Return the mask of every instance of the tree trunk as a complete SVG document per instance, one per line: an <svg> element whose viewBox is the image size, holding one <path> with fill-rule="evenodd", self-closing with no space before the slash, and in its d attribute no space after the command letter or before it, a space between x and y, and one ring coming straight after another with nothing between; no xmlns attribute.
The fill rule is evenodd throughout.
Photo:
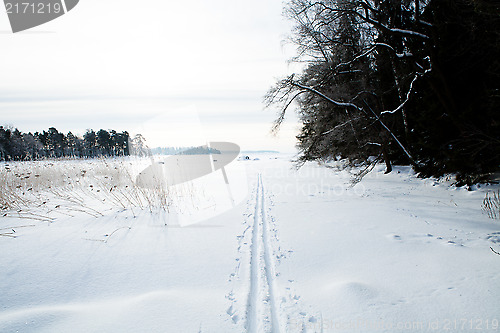
<svg viewBox="0 0 500 333"><path fill-rule="evenodd" d="M388 145L384 143L383 145L382 143L382 150L383 158L385 162L386 166L386 169L385 174L388 174L392 172L392 166L389 157L387 146Z"/></svg>

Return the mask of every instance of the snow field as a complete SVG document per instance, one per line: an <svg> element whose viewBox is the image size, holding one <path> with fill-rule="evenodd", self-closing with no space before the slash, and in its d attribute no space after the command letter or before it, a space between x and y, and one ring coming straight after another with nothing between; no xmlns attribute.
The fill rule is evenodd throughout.
<svg viewBox="0 0 500 333"><path fill-rule="evenodd" d="M440 331L464 319L469 323L461 331L475 331L476 326L498 321L498 283L500 276L497 269L498 259L488 248L495 244L500 226L481 212L481 202L488 188L470 192L462 188L454 188L432 179L426 180L417 179L409 168L398 167L393 174L383 175L383 168L377 168L360 183L351 188L347 172L333 173L326 177L320 167L311 165L293 176L288 172L276 173L276 168L268 169L267 184L282 183L285 178L298 185L296 192L290 191L274 192L276 202L272 212L281 223L280 234L295 251L290 259L283 262L280 270L294 277L296 288L302 304L313 307L308 313L319 313L307 326L308 332L333 331L348 332ZM303 183L319 184L308 193L300 190ZM330 191L331 186L344 187L344 193ZM298 317L291 323L299 323L302 318ZM300 323L295 331L304 330Z"/></svg>
<svg viewBox="0 0 500 333"><path fill-rule="evenodd" d="M473 191L451 187L442 181L417 179L409 168L399 167L391 175L383 175L383 169L376 167L362 182L352 186L349 173L309 163L296 172L286 156L263 155L258 160L233 162L244 167L248 186L240 178L243 173L228 172L230 182L246 194L232 206L231 202L218 199L218 192L226 193L225 185L210 191L221 178L217 173L206 183L197 183L181 193L185 201L173 201L169 210L119 206L88 196L82 196L83 206L98 211L95 215L71 209L62 214L55 209L56 196L50 197L51 210L35 211L50 219L32 219L32 215L10 213L0 219L0 239L0 332L7 332L316 332L470 332L498 330L499 258L488 247L500 250L500 225L480 210L485 192L496 187L482 187ZM67 161L61 169L78 171L77 161ZM210 207L215 204L218 209L197 211L186 207ZM193 223L179 224L185 217ZM73 190L63 192L70 196Z"/></svg>

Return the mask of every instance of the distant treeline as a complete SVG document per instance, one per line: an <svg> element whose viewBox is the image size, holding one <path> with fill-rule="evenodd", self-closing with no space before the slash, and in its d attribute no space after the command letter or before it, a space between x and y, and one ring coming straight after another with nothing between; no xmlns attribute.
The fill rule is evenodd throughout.
<svg viewBox="0 0 500 333"><path fill-rule="evenodd" d="M52 127L47 131L31 133L22 133L16 128L6 128L0 125L0 161L21 160L29 160L45 158L78 157L125 156L130 154L132 144L130 141L129 133L125 131L120 133L114 130L100 130L96 132L90 129L86 131L83 137L79 137L70 132L66 134L59 132L56 128Z"/></svg>
<svg viewBox="0 0 500 333"><path fill-rule="evenodd" d="M222 154L219 150L202 146L197 147L159 147L151 149L151 153L155 155L193 155L216 154Z"/></svg>

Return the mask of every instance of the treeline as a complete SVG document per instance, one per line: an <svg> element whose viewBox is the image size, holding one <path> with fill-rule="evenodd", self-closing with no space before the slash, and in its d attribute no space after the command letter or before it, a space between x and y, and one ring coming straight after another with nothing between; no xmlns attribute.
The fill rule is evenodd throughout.
<svg viewBox="0 0 500 333"><path fill-rule="evenodd" d="M460 183L475 183L500 169L500 1L486 0L288 0L285 9L286 15L295 25L290 39L298 47L298 55L294 60L305 64L302 70L279 81L269 91L265 98L268 105L280 106L280 113L274 128L279 129L289 105L296 105L302 128L297 138L301 154L300 161L345 159L355 166L365 165L367 170L377 162L384 161L389 173L394 163L412 165L422 176L439 176L450 173L457 174Z"/></svg>
<svg viewBox="0 0 500 333"><path fill-rule="evenodd" d="M52 127L47 131L31 133L23 133L16 129L0 127L0 161L21 160L34 160L44 158L79 157L89 158L107 156L128 156L132 149L128 132L117 132L114 130L107 131L102 129L96 132L93 130L87 130L83 137L79 137L70 132L66 134L59 132L56 128Z"/></svg>

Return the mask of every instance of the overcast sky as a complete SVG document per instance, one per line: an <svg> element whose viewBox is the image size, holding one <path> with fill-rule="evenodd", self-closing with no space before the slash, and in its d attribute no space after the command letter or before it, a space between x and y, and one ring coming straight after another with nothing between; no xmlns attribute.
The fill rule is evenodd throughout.
<svg viewBox="0 0 500 333"><path fill-rule="evenodd" d="M294 151L296 120L292 116L277 139L269 135L271 124L276 115L276 110L263 110L262 97L275 80L292 71L286 61L293 55L293 48L282 43L290 29L289 24L282 16L282 0L192 0L188 2L161 0L139 2L130 0L80 0L79 4L67 14L51 22L24 32L12 34L6 13L0 13L0 41L1 45L0 78L0 123L13 125L26 132L46 129L52 125L62 131L83 134L87 128L125 130L142 133L147 137L151 146L194 145L203 144L207 141L232 141L247 149L272 149L284 151Z"/></svg>

